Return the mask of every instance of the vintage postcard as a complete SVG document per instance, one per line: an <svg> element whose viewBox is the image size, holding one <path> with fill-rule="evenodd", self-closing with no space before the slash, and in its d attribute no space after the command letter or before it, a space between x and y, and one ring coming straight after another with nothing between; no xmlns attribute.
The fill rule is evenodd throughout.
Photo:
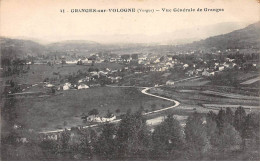
<svg viewBox="0 0 260 164"><path fill-rule="evenodd" d="M260 156L260 74L260 0L254 0L55 0L0 0L0 91L1 127L0 160L5 161L260 161Z"/></svg>

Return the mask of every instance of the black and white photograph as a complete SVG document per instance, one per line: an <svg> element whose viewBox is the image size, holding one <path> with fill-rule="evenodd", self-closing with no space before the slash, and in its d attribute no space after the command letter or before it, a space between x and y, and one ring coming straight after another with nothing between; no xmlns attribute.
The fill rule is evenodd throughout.
<svg viewBox="0 0 260 164"><path fill-rule="evenodd" d="M0 0L0 127L0 161L7 161L260 161L260 156L260 6L260 0Z"/></svg>

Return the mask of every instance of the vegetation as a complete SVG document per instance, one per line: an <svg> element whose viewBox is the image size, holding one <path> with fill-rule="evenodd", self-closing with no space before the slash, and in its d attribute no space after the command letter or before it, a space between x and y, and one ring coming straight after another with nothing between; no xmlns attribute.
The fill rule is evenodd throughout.
<svg viewBox="0 0 260 164"><path fill-rule="evenodd" d="M33 102L31 97L22 97L18 99L15 97L13 98L16 103L13 103L9 110L15 110L17 117L16 121L21 125L29 129L33 129L37 131L47 130L53 130L59 128L65 128L63 123L66 121L70 127L80 125L86 125L80 117L81 113L92 115L93 109L98 110L98 113L94 111L93 115L97 115L102 117L106 117L108 109L112 113L118 117L119 116L126 113L126 112L130 107L133 112L138 111L141 105L146 109L151 109L151 104L155 103L158 104L156 109L160 108L161 104L165 104L165 106L170 106L170 102L158 99L142 94L134 88L118 88L100 87L95 88L91 88L84 90L75 90L65 91L61 94L56 95L52 94L47 97L41 97L35 96L33 97L34 101ZM15 90L20 90L18 85L15 85L12 90L15 94ZM11 101L9 98L7 101Z"/></svg>
<svg viewBox="0 0 260 164"><path fill-rule="evenodd" d="M252 113L248 114L244 117L244 109L240 106L234 114L228 110L220 110L217 115L210 111L207 115L195 112L188 117L185 128L180 125L179 121L174 118L170 113L161 124L151 129L146 124L146 120L140 111L133 113L130 111L123 117L119 124L104 123L100 128L90 129L72 128L71 131L66 130L59 134L56 139L47 138L53 134L45 135L39 135L32 132L20 133L17 131L13 131L6 136L2 138L2 155L2 160L226 160L228 155L234 156L238 160L243 160L246 158L252 158L259 161L259 157L252 152L259 149L259 114ZM239 127L233 127L239 118L243 118ZM27 136L27 142L23 142L21 135ZM229 117L234 118L234 122L230 122ZM18 151L11 151L15 149Z"/></svg>

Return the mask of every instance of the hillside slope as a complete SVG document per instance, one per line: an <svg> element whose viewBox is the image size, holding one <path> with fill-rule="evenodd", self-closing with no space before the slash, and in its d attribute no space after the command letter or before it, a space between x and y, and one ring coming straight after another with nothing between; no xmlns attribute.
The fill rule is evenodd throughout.
<svg viewBox="0 0 260 164"><path fill-rule="evenodd" d="M260 47L260 22L256 22L258 23L252 24L250 25L245 28L238 30L232 32L227 34L221 35L216 36L208 38L204 40L194 42L191 44L188 45L194 47L209 48L226 49L230 48L231 49L237 48L244 49L251 48L255 48L259 49Z"/></svg>

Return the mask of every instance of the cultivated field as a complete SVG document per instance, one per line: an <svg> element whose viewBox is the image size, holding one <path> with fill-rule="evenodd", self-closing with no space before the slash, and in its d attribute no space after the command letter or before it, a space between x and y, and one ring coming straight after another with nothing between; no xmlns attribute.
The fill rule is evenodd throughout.
<svg viewBox="0 0 260 164"><path fill-rule="evenodd" d="M183 90L175 90L174 88L168 87L162 87L163 90L151 90L151 93L156 94L163 95L178 100L181 104L181 106L177 108L176 109L180 108L180 107L185 106L190 106L191 110L194 108L204 110L208 112L208 111L212 110L212 108L208 108L208 109L202 106L204 104L220 104L244 106L259 106L259 99L254 99L256 98L249 99L248 96L243 96L247 98L244 99L242 95L238 98L237 97L231 98L226 96L213 94L208 94L202 93L206 91ZM182 108L185 109L187 108Z"/></svg>
<svg viewBox="0 0 260 164"><path fill-rule="evenodd" d="M257 78L250 79L241 83L242 85L246 85L254 83L260 80L260 77L255 77Z"/></svg>

